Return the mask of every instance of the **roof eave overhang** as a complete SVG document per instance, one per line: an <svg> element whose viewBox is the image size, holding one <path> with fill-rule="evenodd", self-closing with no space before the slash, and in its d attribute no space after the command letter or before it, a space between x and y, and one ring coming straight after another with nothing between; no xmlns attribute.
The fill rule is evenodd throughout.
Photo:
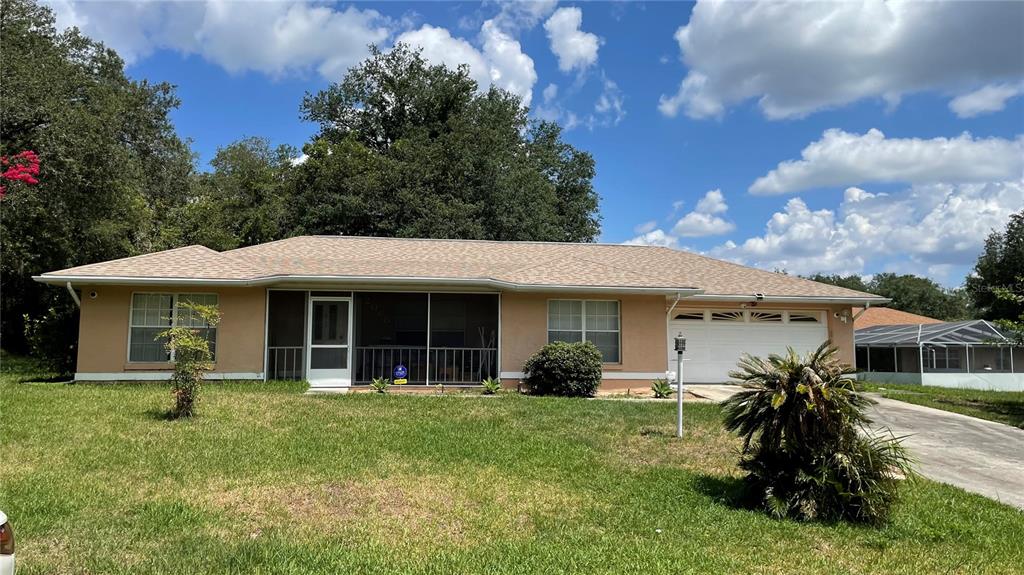
<svg viewBox="0 0 1024 575"><path fill-rule="evenodd" d="M37 282L53 285L79 284L84 285L118 285L141 286L176 285L226 287L265 287L294 284L333 286L354 284L361 285L385 283L390 286L453 286L533 293L555 292L578 293L607 293L688 297L703 293L699 288L685 287L607 286L589 285L523 284L490 278L397 277L391 276L349 276L293 275L271 276L249 279L166 277L98 276L44 275L32 277Z"/></svg>
<svg viewBox="0 0 1024 575"><path fill-rule="evenodd" d="M877 297L860 297L854 296L850 297L822 296L799 296L757 295L715 294L703 293L689 297L690 300L716 302L756 302L789 303L835 304L854 305L879 305L891 302L889 298Z"/></svg>

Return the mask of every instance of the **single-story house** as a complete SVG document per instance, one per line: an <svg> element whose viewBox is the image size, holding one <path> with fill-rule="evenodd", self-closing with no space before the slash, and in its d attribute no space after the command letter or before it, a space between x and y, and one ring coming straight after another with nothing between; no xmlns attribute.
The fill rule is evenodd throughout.
<svg viewBox="0 0 1024 575"><path fill-rule="evenodd" d="M893 325L877 325L855 330L855 341L860 379L878 382L917 384L943 387L1011 391L1024 391L1024 348L1015 345L994 326L985 320L970 320L957 322L940 322Z"/></svg>
<svg viewBox="0 0 1024 575"><path fill-rule="evenodd" d="M854 331L881 325L908 325L931 324L944 323L941 320L888 307L871 307L869 308L853 308Z"/></svg>
<svg viewBox="0 0 1024 575"><path fill-rule="evenodd" d="M651 380L675 371L676 357L669 340L680 332L688 339L683 378L688 382L724 382L742 353L765 354L792 347L805 352L830 339L849 363L855 361L851 307L877 305L887 300L874 295L660 247L599 244L306 236L221 252L197 245L50 272L34 279L69 290L81 303L77 380L152 380L169 378L172 358L155 336L170 325L189 325L204 329L216 355L211 377L228 379L306 379L315 389L340 390L369 383L374 377L392 377L400 365L410 385L476 385L484 377L498 377L510 387L520 381L525 360L549 341L592 341L604 356L604 388L648 387ZM218 304L224 318L214 330L180 307L187 301Z"/></svg>

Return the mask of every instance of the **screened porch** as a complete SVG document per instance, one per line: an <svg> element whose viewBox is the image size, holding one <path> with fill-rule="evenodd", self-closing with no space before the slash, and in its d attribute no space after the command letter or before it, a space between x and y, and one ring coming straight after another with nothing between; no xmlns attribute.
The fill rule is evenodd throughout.
<svg viewBox="0 0 1024 575"><path fill-rule="evenodd" d="M1024 390L1024 349L1015 345L989 322L981 320L934 324L875 326L858 330L855 334L856 362L862 379L886 382L989 389Z"/></svg>
<svg viewBox="0 0 1024 575"><path fill-rule="evenodd" d="M334 374L344 378L352 385L367 385L375 378L395 379L396 368L403 367L408 385L477 385L484 378L498 376L499 297L493 293L324 292L319 291L270 290L268 295L267 374L268 379L314 379L326 367L335 368Z"/></svg>

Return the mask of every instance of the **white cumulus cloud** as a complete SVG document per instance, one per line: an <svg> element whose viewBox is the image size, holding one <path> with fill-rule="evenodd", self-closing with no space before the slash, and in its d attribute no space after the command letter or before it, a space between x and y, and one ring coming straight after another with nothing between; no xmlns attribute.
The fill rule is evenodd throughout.
<svg viewBox="0 0 1024 575"><path fill-rule="evenodd" d="M350 6L343 9L301 2L230 2L208 1L186 2L74 2L65 0L49 4L55 11L58 27L77 26L87 35L103 42L117 51L129 64L147 56L157 49L168 49L187 54L195 54L231 72L255 71L277 76L314 70L326 78L336 80L350 67L367 57L367 45L382 43L388 39L392 22L377 11Z"/></svg>
<svg viewBox="0 0 1024 575"><path fill-rule="evenodd" d="M790 198L782 211L774 213L767 222L764 233L738 242L729 241L709 251L711 255L767 269L784 269L792 273L863 273L867 265L890 259L893 269L913 270L919 273L947 273L955 266L968 266L974 262L988 234L1004 227L1010 215L1024 206L1024 180L958 184L944 183L916 185L894 194L874 193L855 187L848 188L838 209L811 209L801 198Z"/></svg>
<svg viewBox="0 0 1024 575"><path fill-rule="evenodd" d="M684 237L699 237L726 234L735 228L735 224L722 218L719 214L724 214L728 208L721 191L717 189L707 192L698 203L694 210L686 214L673 225L672 233L677 236Z"/></svg>
<svg viewBox="0 0 1024 575"><path fill-rule="evenodd" d="M967 118L1000 111L1004 109L1007 101L1024 93L1024 83L1018 84L994 84L985 86L973 92L959 96L950 101L949 107L958 117Z"/></svg>
<svg viewBox="0 0 1024 575"><path fill-rule="evenodd" d="M670 233L656 227L656 221L649 221L635 227L633 232L639 235L624 243L642 245L660 245L668 247L677 247L680 237L702 237L726 234L735 229L735 224L721 217L729 208L721 191L716 189L707 192L698 202L694 210L678 218ZM677 201L673 207L673 217L682 205Z"/></svg>
<svg viewBox="0 0 1024 575"><path fill-rule="evenodd" d="M954 138L886 138L881 131L873 129L864 134L851 133L836 129L826 130L821 139L810 144L801 152L801 159L784 161L766 175L756 179L748 190L755 194L781 194L816 188L854 185L871 182L897 182L910 184L984 182L1018 179L1024 172L1024 136L1011 140L996 138L975 138L966 133Z"/></svg>
<svg viewBox="0 0 1024 575"><path fill-rule="evenodd" d="M557 57L559 69L564 72L569 72L574 70L583 71L596 63L598 59L598 52L601 40L596 34L581 31L582 21L582 10L577 7L566 7L557 9L548 19L544 25L552 51Z"/></svg>
<svg viewBox="0 0 1024 575"><path fill-rule="evenodd" d="M678 29L675 35L687 72L676 93L661 96L659 111L670 117L682 112L693 118L720 117L729 106L756 99L765 116L772 119L802 117L821 109L839 107L864 98L878 98L895 107L902 95L928 90L955 93L966 93L984 85L1020 81L1024 76L1024 2L903 2L876 0L837 2L716 2L700 0L693 9L688 23Z"/></svg>

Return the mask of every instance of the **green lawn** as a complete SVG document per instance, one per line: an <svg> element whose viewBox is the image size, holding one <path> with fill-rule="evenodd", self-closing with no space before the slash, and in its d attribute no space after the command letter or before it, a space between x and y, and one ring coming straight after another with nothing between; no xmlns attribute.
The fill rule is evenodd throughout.
<svg viewBox="0 0 1024 575"><path fill-rule="evenodd" d="M552 399L502 395L494 398L375 395L303 396L301 384L234 383L205 386L198 419L166 422L161 416L170 399L165 385L69 385L30 382L25 363L5 357L0 393L0 506L15 524L19 573L580 573L1019 573L1024 561L1024 512L928 480L909 485L892 523L882 530L846 524L797 524L734 507L736 441L720 430L718 409L712 405L686 405L687 438L674 440L672 403Z"/></svg>
<svg viewBox="0 0 1024 575"><path fill-rule="evenodd" d="M907 384L873 383L865 382L859 385L865 390L877 392L884 397L989 420L1014 426L1024 428L1024 392L1010 392L955 389Z"/></svg>

